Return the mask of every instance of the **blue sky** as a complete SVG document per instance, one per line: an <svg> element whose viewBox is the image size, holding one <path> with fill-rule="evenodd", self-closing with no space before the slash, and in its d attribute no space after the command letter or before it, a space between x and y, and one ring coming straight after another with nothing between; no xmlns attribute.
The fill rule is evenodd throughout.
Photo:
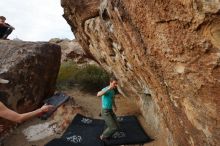
<svg viewBox="0 0 220 146"><path fill-rule="evenodd" d="M9 37L9 39L19 38L25 41L47 41L51 39L52 38L64 38L73 39L74 37L72 32L71 31L70 27L62 16L63 12L63 9L60 4L60 0L0 0L0 15L2 15L6 17L7 18L6 22L15 27L15 29Z"/></svg>

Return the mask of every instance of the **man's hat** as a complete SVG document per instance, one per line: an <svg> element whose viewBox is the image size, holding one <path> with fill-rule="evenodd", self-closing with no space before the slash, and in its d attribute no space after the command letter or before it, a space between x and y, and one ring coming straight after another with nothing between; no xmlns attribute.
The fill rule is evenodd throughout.
<svg viewBox="0 0 220 146"><path fill-rule="evenodd" d="M0 78L0 84L5 84L9 83L9 80L7 80Z"/></svg>

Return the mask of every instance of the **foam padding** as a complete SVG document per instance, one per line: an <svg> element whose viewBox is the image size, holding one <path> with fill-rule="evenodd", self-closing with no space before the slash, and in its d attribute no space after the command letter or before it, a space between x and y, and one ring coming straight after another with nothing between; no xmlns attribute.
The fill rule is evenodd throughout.
<svg viewBox="0 0 220 146"><path fill-rule="evenodd" d="M44 120L48 119L56 110L57 108L67 101L70 97L65 95L66 94L60 93L56 93L56 94L49 98L44 101L45 104L52 105L54 106L54 109L47 112L41 115L40 118Z"/></svg>
<svg viewBox="0 0 220 146"><path fill-rule="evenodd" d="M152 140L144 131L139 122L135 116L122 116L124 117L119 117L117 118L119 122L120 126L120 129L112 135L110 139L105 141L105 145L108 146L117 145L121 145L138 144L144 144L144 143L152 141Z"/></svg>
<svg viewBox="0 0 220 146"><path fill-rule="evenodd" d="M98 119L94 119L83 116L79 114L77 114L70 125L69 126L62 136L61 139L57 139L49 143L62 143L62 146L69 146L70 142L73 146L109 146L122 145L137 144L141 144L152 141L152 139L145 133L136 117L134 116L128 116L118 117L118 121L120 125L120 127L119 131L115 132L108 140L102 141L99 138L105 128L105 124L104 120ZM55 145L45 145L48 146L58 146L54 144Z"/></svg>
<svg viewBox="0 0 220 146"><path fill-rule="evenodd" d="M102 133L104 125L104 121L102 120L89 118L81 115L79 114L77 114L72 122L63 135L62 138L72 143L77 146L104 146L103 140L102 142L99 138L99 137Z"/></svg>
<svg viewBox="0 0 220 146"><path fill-rule="evenodd" d="M62 139L54 139L52 140L45 145L46 146L74 146L72 143Z"/></svg>

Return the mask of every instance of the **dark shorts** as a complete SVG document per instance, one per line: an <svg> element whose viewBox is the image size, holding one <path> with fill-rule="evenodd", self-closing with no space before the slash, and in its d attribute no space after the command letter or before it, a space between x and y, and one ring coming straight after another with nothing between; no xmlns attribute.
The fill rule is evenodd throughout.
<svg viewBox="0 0 220 146"><path fill-rule="evenodd" d="M7 30L9 28L7 27L0 27L0 38L2 38Z"/></svg>
<svg viewBox="0 0 220 146"><path fill-rule="evenodd" d="M13 28L9 27L0 27L0 38L6 39L8 35L10 35L13 30Z"/></svg>
<svg viewBox="0 0 220 146"><path fill-rule="evenodd" d="M1 91L0 92L0 102L1 102L6 105L7 105L7 97L5 96L7 96L5 92Z"/></svg>

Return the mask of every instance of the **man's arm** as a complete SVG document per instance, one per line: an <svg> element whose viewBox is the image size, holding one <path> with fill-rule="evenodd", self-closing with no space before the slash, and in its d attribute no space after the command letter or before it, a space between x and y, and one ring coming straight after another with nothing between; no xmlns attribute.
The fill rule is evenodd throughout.
<svg viewBox="0 0 220 146"><path fill-rule="evenodd" d="M5 23L0 21L0 26L7 27L12 29L15 30L15 28L9 24L7 23Z"/></svg>
<svg viewBox="0 0 220 146"><path fill-rule="evenodd" d="M0 21L0 26L9 27L10 27L10 25L6 23Z"/></svg>
<svg viewBox="0 0 220 146"><path fill-rule="evenodd" d="M26 121L26 120L36 116L40 114L49 110L52 106L44 106L41 108L34 111L22 114L17 113L13 111L8 108L1 102L0 103L0 117L1 117L8 120L19 123Z"/></svg>
<svg viewBox="0 0 220 146"><path fill-rule="evenodd" d="M105 88L107 89L102 90L97 93L98 98L99 97L103 95L111 89L110 86L108 87Z"/></svg>
<svg viewBox="0 0 220 146"><path fill-rule="evenodd" d="M9 24L7 23L5 23L5 26L14 30L15 30L15 28Z"/></svg>

